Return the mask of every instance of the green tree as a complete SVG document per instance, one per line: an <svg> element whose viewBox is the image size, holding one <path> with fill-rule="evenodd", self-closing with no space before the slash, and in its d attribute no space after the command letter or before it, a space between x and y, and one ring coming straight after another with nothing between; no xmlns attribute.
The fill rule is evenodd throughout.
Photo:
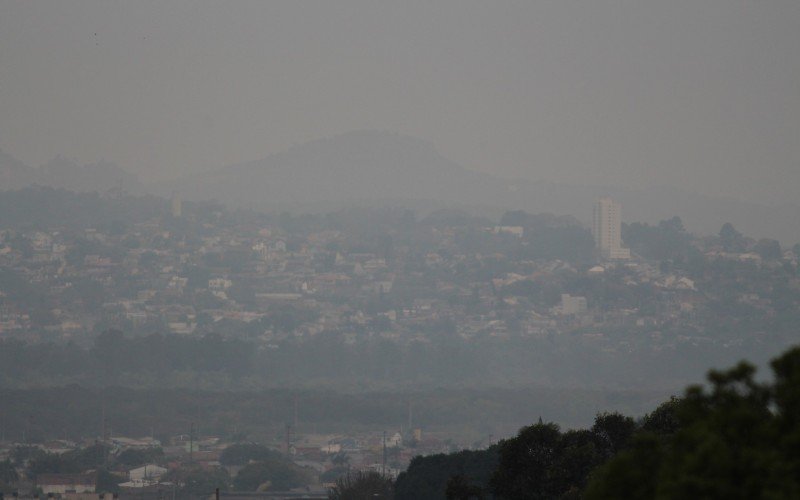
<svg viewBox="0 0 800 500"><path fill-rule="evenodd" d="M756 243L755 250L764 260L780 260L782 257L782 252L780 244L777 240L764 238L766 239L761 239Z"/></svg>
<svg viewBox="0 0 800 500"><path fill-rule="evenodd" d="M282 491L298 487L306 483L307 478L301 469L286 459L270 459L249 464L240 470L234 480L234 488L239 491L259 491L263 490Z"/></svg>
<svg viewBox="0 0 800 500"><path fill-rule="evenodd" d="M253 461L262 461L270 459L282 459L282 455L275 451L269 449L262 445L251 443L237 443L224 449L220 457L220 463L227 466L232 465L245 465Z"/></svg>
<svg viewBox="0 0 800 500"><path fill-rule="evenodd" d="M548 470L553 462L558 449L561 436L559 428L555 423L540 423L522 428L515 438L500 442L498 466L491 480L491 484L494 494L501 498L514 499L543 499L557 497L563 490L556 484Z"/></svg>
<svg viewBox="0 0 800 500"><path fill-rule="evenodd" d="M607 456L612 456L627 446L634 433L636 425L633 419L618 413L601 413L596 416L594 424L591 431L599 440Z"/></svg>
<svg viewBox="0 0 800 500"><path fill-rule="evenodd" d="M683 398L666 403L645 418L631 445L595 472L586 492L586 498L715 498L738 499L765 498L800 498L800 419L800 348L793 348L771 363L775 377L772 385L756 382L754 366L744 362L728 370L709 372L709 388L694 386L688 388Z"/></svg>
<svg viewBox="0 0 800 500"><path fill-rule="evenodd" d="M226 470L221 467L215 467L208 470L198 466L190 467L170 472L164 479L175 482L180 485L182 492L192 498L207 498L213 494L216 488L223 490L227 488L230 483L230 478Z"/></svg>
<svg viewBox="0 0 800 500"><path fill-rule="evenodd" d="M721 228L719 234L720 241L725 251L732 252L740 252L744 250L744 236L736 230L731 223L725 223Z"/></svg>
<svg viewBox="0 0 800 500"><path fill-rule="evenodd" d="M394 498L394 491L392 479L377 472L371 471L356 471L347 474L336 481L334 485L328 492L328 498L331 500L359 500L386 499L390 500Z"/></svg>
<svg viewBox="0 0 800 500"><path fill-rule="evenodd" d="M445 497L449 500L482 500L486 498L486 493L483 488L478 485L471 483L468 478L458 473L457 475L451 476L447 483L445 491Z"/></svg>
<svg viewBox="0 0 800 500"><path fill-rule="evenodd" d="M399 475L395 484L395 495L398 500L429 500L440 499L446 496L447 485L453 476L459 475L471 484L479 487L485 491L489 492L489 479L497 466L498 456L498 446L496 445L484 450L465 450L449 454L440 454L414 457L407 470Z"/></svg>
<svg viewBox="0 0 800 500"><path fill-rule="evenodd" d="M97 470L96 485L96 492L117 494L120 490L119 484L124 481L118 476L108 471L107 469L102 468Z"/></svg>
<svg viewBox="0 0 800 500"><path fill-rule="evenodd" d="M0 493L6 493L11 491L19 479L16 469L10 460L8 459L0 463Z"/></svg>

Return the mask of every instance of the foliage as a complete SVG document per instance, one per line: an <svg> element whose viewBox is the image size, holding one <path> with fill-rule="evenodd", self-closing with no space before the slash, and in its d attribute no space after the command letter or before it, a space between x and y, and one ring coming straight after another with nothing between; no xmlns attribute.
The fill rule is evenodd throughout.
<svg viewBox="0 0 800 500"><path fill-rule="evenodd" d="M216 488L226 490L231 481L226 469L219 467L208 469L198 466L192 466L192 467L171 471L163 478L168 481L173 481L181 486L181 491L193 498L207 498L213 494Z"/></svg>
<svg viewBox="0 0 800 500"><path fill-rule="evenodd" d="M491 481L492 492L499 498L520 499L541 499L574 496L584 487L593 468L628 446L635 427L634 420L617 413L602 413L597 415L591 430L570 430L562 434L556 424L541 422L521 429L517 436L500 443L498 468L493 473Z"/></svg>
<svg viewBox="0 0 800 500"><path fill-rule="evenodd" d="M281 459L282 455L275 451L269 449L264 446L253 443L241 443L232 445L224 449L221 455L220 460L221 464L226 466L235 465L245 465L254 461L263 461L268 460Z"/></svg>
<svg viewBox="0 0 800 500"><path fill-rule="evenodd" d="M745 239L743 235L734 228L732 224L726 223L720 228L719 236L720 242L724 250L730 252L740 252L745 250Z"/></svg>
<svg viewBox="0 0 800 500"><path fill-rule="evenodd" d="M449 483L454 476L461 476L460 480L453 485L453 489L459 488L463 483L468 483L470 487L479 488L484 491L488 491L489 479L497 464L497 447L493 446L486 450L466 450L450 454L440 454L425 456L418 456L413 458L407 470L398 476L395 487L396 498L400 500L411 499L427 500L440 499L445 495Z"/></svg>
<svg viewBox="0 0 800 500"><path fill-rule="evenodd" d="M754 248L755 252L765 260L780 260L782 257L782 251L779 241L772 239L760 239L756 244Z"/></svg>
<svg viewBox="0 0 800 500"><path fill-rule="evenodd" d="M331 500L366 500L375 498L386 499L390 500L394 498L393 483L392 479L377 472L371 471L356 471L347 474L336 481L333 487L329 489L328 498Z"/></svg>
<svg viewBox="0 0 800 500"><path fill-rule="evenodd" d="M699 386L688 387L684 399L672 401L655 416L651 415L634 438L632 446L619 454L596 472L586 492L588 498L798 498L800 490L800 398L800 348L793 348L772 362L775 379L772 385L756 382L754 366L743 362L726 371L711 371L709 377L710 389Z"/></svg>
<svg viewBox="0 0 800 500"><path fill-rule="evenodd" d="M449 500L483 500L486 496L486 491L481 486L471 483L467 478L460 474L456 474L448 479L445 491L445 497Z"/></svg>
<svg viewBox="0 0 800 500"><path fill-rule="evenodd" d="M118 494L120 490L119 484L125 480L103 468L102 468L97 470L96 489L97 492L110 493Z"/></svg>
<svg viewBox="0 0 800 500"><path fill-rule="evenodd" d="M279 491L284 491L301 486L307 483L307 476L303 470L288 460L271 458L262 461L251 463L242 468L234 479L233 484L236 491L260 491L264 490Z"/></svg>
<svg viewBox="0 0 800 500"><path fill-rule="evenodd" d="M686 261L691 253L690 241L692 236L684 230L682 221L678 216L671 219L661 221L657 226L652 226L646 223L623 224L622 229L622 239L630 248L632 252L645 258L660 261Z"/></svg>
<svg viewBox="0 0 800 500"><path fill-rule="evenodd" d="M6 460L0 463L0 493L10 492L14 484L19 480L19 476L12 462L8 458Z"/></svg>

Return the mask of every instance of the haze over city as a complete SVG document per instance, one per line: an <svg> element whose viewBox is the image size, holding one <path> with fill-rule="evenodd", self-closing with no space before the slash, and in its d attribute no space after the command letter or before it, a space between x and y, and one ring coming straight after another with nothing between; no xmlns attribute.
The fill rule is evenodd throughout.
<svg viewBox="0 0 800 500"><path fill-rule="evenodd" d="M799 5L792 1L686 1L506 2L403 2L399 4L349 1L311 4L294 2L238 2L235 7L212 1L138 2L0 2L0 148L35 167L59 154L86 163L109 160L149 182L263 158L295 145L356 130L388 130L432 141L444 156L470 169L510 178L640 188L666 184L706 195L728 196L759 203L795 203L800 179L800 114Z"/></svg>
<svg viewBox="0 0 800 500"><path fill-rule="evenodd" d="M683 498L796 498L800 489L800 60L800 2L719 0L343 2L84 1L32 2L0 0L0 498L83 500L242 499L423 500Z"/></svg>

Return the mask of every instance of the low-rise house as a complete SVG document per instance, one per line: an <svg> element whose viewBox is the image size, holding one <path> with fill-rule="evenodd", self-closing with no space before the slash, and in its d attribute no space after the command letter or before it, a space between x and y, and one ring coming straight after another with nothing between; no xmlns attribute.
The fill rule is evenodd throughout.
<svg viewBox="0 0 800 500"><path fill-rule="evenodd" d="M67 493L95 493L96 478L95 474L38 474L36 481L37 485L45 495L64 495Z"/></svg>

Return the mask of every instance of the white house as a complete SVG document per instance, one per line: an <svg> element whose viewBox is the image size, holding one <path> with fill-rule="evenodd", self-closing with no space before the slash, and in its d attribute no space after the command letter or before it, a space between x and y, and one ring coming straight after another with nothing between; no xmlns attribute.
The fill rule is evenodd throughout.
<svg viewBox="0 0 800 500"><path fill-rule="evenodd" d="M167 469L154 464L148 464L131 470L127 473L131 482L144 481L156 481L167 472Z"/></svg>

